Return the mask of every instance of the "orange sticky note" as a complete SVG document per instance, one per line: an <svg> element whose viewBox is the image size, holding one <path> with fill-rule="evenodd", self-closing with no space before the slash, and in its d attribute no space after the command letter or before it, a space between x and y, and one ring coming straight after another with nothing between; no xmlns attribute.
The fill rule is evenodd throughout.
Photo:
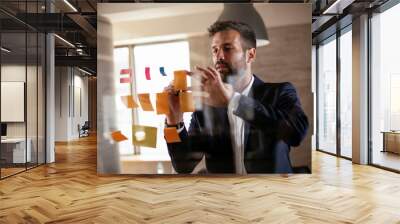
<svg viewBox="0 0 400 224"><path fill-rule="evenodd" d="M181 140L178 133L176 128L174 127L168 127L164 129L164 135L167 143L174 143L181 142Z"/></svg>
<svg viewBox="0 0 400 224"><path fill-rule="evenodd" d="M145 94L138 94L139 101L141 106L144 112L145 111L154 111L152 104L150 100L150 95L147 93L143 93Z"/></svg>
<svg viewBox="0 0 400 224"><path fill-rule="evenodd" d="M180 110L183 112L193 112L195 111L195 107L193 97L192 92L180 92L179 94L180 106Z"/></svg>
<svg viewBox="0 0 400 224"><path fill-rule="evenodd" d="M159 114L169 114L169 100L167 91L162 93L157 93L156 96L156 113Z"/></svg>
<svg viewBox="0 0 400 224"><path fill-rule="evenodd" d="M179 71L174 71L174 78L173 85L174 83L174 88L176 91L179 90L187 90L187 82L186 80L187 72L183 70L177 70Z"/></svg>
<svg viewBox="0 0 400 224"><path fill-rule="evenodd" d="M121 96L121 98L124 104L129 108L137 108L138 106L138 104L136 103L131 95L127 95L129 96Z"/></svg>
<svg viewBox="0 0 400 224"><path fill-rule="evenodd" d="M122 131L115 131L111 133L111 136L114 141L119 142L129 139L120 132Z"/></svg>

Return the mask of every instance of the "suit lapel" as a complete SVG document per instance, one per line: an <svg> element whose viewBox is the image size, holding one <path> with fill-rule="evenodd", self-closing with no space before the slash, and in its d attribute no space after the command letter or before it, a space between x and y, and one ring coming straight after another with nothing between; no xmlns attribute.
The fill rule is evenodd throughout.
<svg viewBox="0 0 400 224"><path fill-rule="evenodd" d="M254 81L252 86L250 90L248 95L250 98L259 99L260 96L258 94L256 90L259 88L256 88L264 84L265 83L261 80L255 75L253 75L254 77ZM244 122L244 149L246 152L247 146L246 148L249 137L250 131L250 125L246 122Z"/></svg>

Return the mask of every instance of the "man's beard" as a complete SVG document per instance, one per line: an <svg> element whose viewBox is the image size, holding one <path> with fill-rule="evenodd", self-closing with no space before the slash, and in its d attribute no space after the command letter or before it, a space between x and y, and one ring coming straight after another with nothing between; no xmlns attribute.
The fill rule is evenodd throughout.
<svg viewBox="0 0 400 224"><path fill-rule="evenodd" d="M243 63L243 67L244 68L240 69L233 68L233 66L221 60L216 62L214 67L221 73L221 77L224 83L234 84L238 78L239 78L244 74L245 70L245 63ZM217 68L221 66L223 66L223 70L218 70Z"/></svg>

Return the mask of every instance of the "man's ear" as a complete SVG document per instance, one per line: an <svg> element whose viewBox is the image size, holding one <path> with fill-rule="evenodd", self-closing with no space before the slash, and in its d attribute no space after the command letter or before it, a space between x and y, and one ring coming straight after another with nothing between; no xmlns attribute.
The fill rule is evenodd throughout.
<svg viewBox="0 0 400 224"><path fill-rule="evenodd" d="M247 63L251 63L255 61L256 57L256 48L251 48L247 50L246 55L246 61Z"/></svg>

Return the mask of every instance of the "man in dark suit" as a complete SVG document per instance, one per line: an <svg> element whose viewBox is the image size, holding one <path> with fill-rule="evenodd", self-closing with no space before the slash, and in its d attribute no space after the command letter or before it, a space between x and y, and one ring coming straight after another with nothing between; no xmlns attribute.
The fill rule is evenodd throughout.
<svg viewBox="0 0 400 224"><path fill-rule="evenodd" d="M196 74L200 77L201 89L206 93L203 97L204 106L201 111L195 111L192 115L191 122L188 130L183 126L183 114L180 110L178 96L171 85L164 89L169 93L170 109L171 113L166 117L166 126L177 127L182 142L168 144L168 149L174 169L179 173L191 173L204 156L208 173L235 173L239 174L254 173L293 173L289 156L290 146L298 146L306 134L308 127L308 121L301 107L295 88L289 83L265 83L252 73L251 66L256 57L256 40L254 32L247 24L233 21L215 22L208 30L211 38L211 45L214 67L196 67L196 72L190 72L189 75Z"/></svg>

